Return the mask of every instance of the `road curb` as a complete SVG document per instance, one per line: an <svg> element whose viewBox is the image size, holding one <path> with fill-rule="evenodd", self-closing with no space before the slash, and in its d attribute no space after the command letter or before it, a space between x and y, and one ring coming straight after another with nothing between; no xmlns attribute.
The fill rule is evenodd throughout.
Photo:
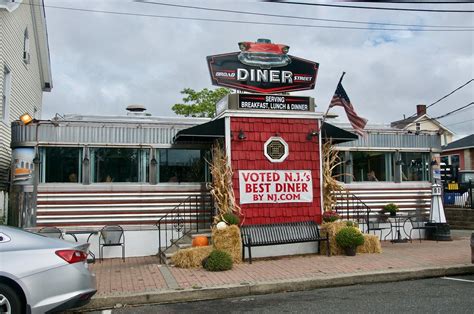
<svg viewBox="0 0 474 314"><path fill-rule="evenodd" d="M469 274L474 274L474 265L467 264L442 267L399 269L359 273L357 274L334 275L317 278L286 280L236 285L227 285L198 289L170 290L144 293L94 297L90 303L80 309L82 311L86 311L102 309L113 308L117 305L136 305L170 303L216 299L283 292L309 290L319 288L325 288L360 284L390 282L427 278Z"/></svg>

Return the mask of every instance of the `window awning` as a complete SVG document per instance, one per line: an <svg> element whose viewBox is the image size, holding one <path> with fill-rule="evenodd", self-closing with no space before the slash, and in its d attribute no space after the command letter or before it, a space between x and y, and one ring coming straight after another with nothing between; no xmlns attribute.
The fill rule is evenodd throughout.
<svg viewBox="0 0 474 314"><path fill-rule="evenodd" d="M357 140L358 136L357 135L353 133L340 128L333 125L325 122L322 126L321 130L321 134L323 141L331 140L333 144L337 144L350 141Z"/></svg>
<svg viewBox="0 0 474 314"><path fill-rule="evenodd" d="M207 142L212 141L218 138L224 138L225 134L225 125L224 118L221 118L199 125L192 127L187 129L181 130L176 134L174 138L174 142Z"/></svg>
<svg viewBox="0 0 474 314"><path fill-rule="evenodd" d="M179 131L174 138L174 142L211 142L218 138L224 138L225 134L225 125L224 118L221 118L199 125ZM324 123L321 130L321 135L324 142L331 139L333 144L341 143L358 139L357 135L328 123Z"/></svg>

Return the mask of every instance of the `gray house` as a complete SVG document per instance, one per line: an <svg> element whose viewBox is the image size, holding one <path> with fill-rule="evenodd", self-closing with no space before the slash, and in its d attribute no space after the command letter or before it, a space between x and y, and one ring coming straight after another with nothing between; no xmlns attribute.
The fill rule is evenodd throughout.
<svg viewBox="0 0 474 314"><path fill-rule="evenodd" d="M18 119L23 113L28 113L35 118L39 118L41 114L43 92L51 90L52 84L50 58L47 35L45 14L43 1L23 0L10 1L6 0L0 0L0 97L1 101L0 110L0 221L2 218L7 204L10 175L11 153L10 145L11 131L11 122Z"/></svg>

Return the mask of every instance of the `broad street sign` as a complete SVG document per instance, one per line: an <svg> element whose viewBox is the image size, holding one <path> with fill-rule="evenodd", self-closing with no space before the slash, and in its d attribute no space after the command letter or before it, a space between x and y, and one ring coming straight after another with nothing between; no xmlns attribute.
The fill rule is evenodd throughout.
<svg viewBox="0 0 474 314"><path fill-rule="evenodd" d="M255 43L249 42L239 43L242 52L237 52L208 56L207 60L211 78L213 85L221 86L258 93L279 93L302 90L314 89L319 65L318 63L292 56L287 54L289 47L284 45L271 43L269 40L259 40Z"/></svg>

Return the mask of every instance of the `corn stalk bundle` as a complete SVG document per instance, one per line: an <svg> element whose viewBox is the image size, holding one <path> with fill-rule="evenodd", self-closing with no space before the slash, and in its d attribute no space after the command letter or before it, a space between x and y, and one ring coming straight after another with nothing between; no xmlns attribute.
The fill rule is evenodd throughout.
<svg viewBox="0 0 474 314"><path fill-rule="evenodd" d="M214 219L214 223L221 221L225 221L223 215L227 213L233 213L238 216L242 216L240 207L236 204L232 181L233 172L228 162L228 159L222 146L217 142L212 148L212 162L209 164L212 177L212 182L209 187L211 195L213 196L215 205L217 209L217 213Z"/></svg>
<svg viewBox="0 0 474 314"><path fill-rule="evenodd" d="M343 163L337 152L331 142L332 141L327 141L322 145L323 163L323 193L324 211L328 211L333 210L337 202L336 193L331 193L337 191L345 191L344 187L333 177L333 173L334 169Z"/></svg>

